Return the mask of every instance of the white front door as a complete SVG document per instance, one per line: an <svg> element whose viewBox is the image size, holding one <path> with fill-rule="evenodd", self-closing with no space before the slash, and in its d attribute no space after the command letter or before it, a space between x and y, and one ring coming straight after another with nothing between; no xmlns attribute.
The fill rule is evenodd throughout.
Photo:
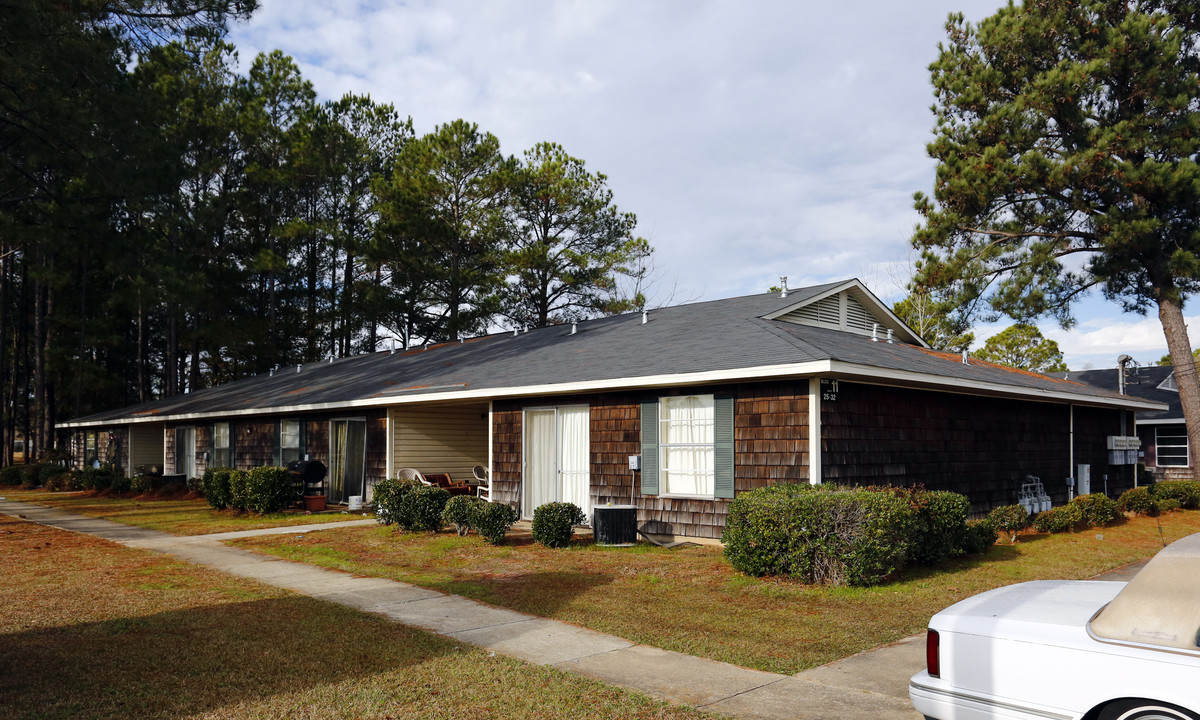
<svg viewBox="0 0 1200 720"><path fill-rule="evenodd" d="M590 414L588 406L566 406L551 408L527 409L524 414L524 468L523 517L531 518L536 507L549 502L559 501L574 503L590 518L589 422Z"/></svg>
<svg viewBox="0 0 1200 720"><path fill-rule="evenodd" d="M184 475L188 478L196 478L195 433L194 427L180 427L175 430L175 473Z"/></svg>

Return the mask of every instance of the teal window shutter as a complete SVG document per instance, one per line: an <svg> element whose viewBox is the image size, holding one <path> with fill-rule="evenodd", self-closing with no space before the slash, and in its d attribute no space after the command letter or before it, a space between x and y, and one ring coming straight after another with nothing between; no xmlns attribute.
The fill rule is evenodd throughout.
<svg viewBox="0 0 1200 720"><path fill-rule="evenodd" d="M716 395L714 400L714 493L716 498L732 499L735 493L734 472L734 398L730 395Z"/></svg>
<svg viewBox="0 0 1200 720"><path fill-rule="evenodd" d="M659 442L658 399L644 401L641 405L641 437L642 441L641 456L641 494L646 495L659 495Z"/></svg>

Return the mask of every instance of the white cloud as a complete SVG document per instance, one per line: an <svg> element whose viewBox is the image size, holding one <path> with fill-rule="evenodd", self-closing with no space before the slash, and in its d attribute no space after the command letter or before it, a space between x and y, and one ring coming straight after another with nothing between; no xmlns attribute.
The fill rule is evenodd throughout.
<svg viewBox="0 0 1200 720"><path fill-rule="evenodd" d="M401 3L372 0L264 0L254 18L232 35L246 65L256 52L279 48L293 56L324 99L354 92L394 104L400 115L411 115L418 133L461 116L498 136L508 153L518 153L543 140L555 141L609 178L618 206L638 214L640 231L655 245L663 279L656 300L707 299L761 291L787 274L793 287L858 275L886 301L899 298L908 273L893 267L913 257L906 240L917 220L910 196L932 185L933 164L924 154L933 123L927 65L935 59L947 13L961 11L972 21L995 12L1002 0L917 0L901 3L783 3L775 1L641 0L417 0ZM1155 321L1131 321L1114 306L1092 302L1081 314L1081 325L1069 334L1044 326L1043 332L1060 343L1070 362L1113 363L1117 354L1152 355L1165 345Z"/></svg>

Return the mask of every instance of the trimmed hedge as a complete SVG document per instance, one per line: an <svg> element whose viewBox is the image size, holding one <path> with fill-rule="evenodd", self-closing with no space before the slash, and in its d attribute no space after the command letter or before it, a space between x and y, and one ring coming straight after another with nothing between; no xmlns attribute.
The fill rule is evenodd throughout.
<svg viewBox="0 0 1200 720"><path fill-rule="evenodd" d="M742 494L731 502L722 539L725 544L725 555L735 569L752 576L775 575L793 577L803 581L836 585L873 585L888 579L906 564L909 550L921 526L916 508L899 493L827 485L781 484Z"/></svg>
<svg viewBox="0 0 1200 720"><path fill-rule="evenodd" d="M1081 506L1073 503L1053 508L1039 513L1033 520L1032 524L1035 530L1044 533L1060 533L1070 531L1085 521L1084 513Z"/></svg>
<svg viewBox="0 0 1200 720"><path fill-rule="evenodd" d="M517 511L509 505L489 502L477 497L467 496L456 496L450 498L443 511L442 521L453 525L460 536L466 536L472 528L487 542L494 545L499 544L519 517Z"/></svg>
<svg viewBox="0 0 1200 720"><path fill-rule="evenodd" d="M444 508L442 518L444 522L454 526L459 536L466 536L475 524L475 520L479 512L479 506L485 502L481 498L465 495L451 497Z"/></svg>
<svg viewBox="0 0 1200 720"><path fill-rule="evenodd" d="M255 467L246 474L246 496L244 509L259 514L267 514L280 511L291 502L295 493L292 479L286 468L277 466Z"/></svg>
<svg viewBox="0 0 1200 720"><path fill-rule="evenodd" d="M442 527L442 515L450 498L449 492L441 488L426 486L415 480L387 479L377 483L373 489L373 503L375 507L377 521L384 525L396 524L399 529L407 531L436 531Z"/></svg>
<svg viewBox="0 0 1200 720"><path fill-rule="evenodd" d="M534 540L547 547L560 548L568 546L573 533L573 527L587 521L580 507L568 502L551 502L535 508L532 521L532 535Z"/></svg>
<svg viewBox="0 0 1200 720"><path fill-rule="evenodd" d="M219 510L230 507L232 501L231 484L231 475L234 471L230 468L213 467L206 469L201 482L202 493L206 501L214 508Z"/></svg>
<svg viewBox="0 0 1200 720"><path fill-rule="evenodd" d="M1152 485L1150 491L1152 496L1157 500L1175 500L1179 502L1180 506L1185 509L1200 509L1200 481L1189 481L1179 480L1177 481L1161 481Z"/></svg>
<svg viewBox="0 0 1200 720"><path fill-rule="evenodd" d="M497 545L502 542L507 532L517 520L519 516L515 508L506 504L495 502L485 502L480 509L478 516L473 519L473 527L488 544Z"/></svg>
<svg viewBox="0 0 1200 720"><path fill-rule="evenodd" d="M997 531L1008 533L1010 544L1016 542L1016 534L1021 530L1029 526L1031 521L1029 513L1025 508L1018 504L996 507L987 517Z"/></svg>
<svg viewBox="0 0 1200 720"><path fill-rule="evenodd" d="M984 553L998 541L998 534L994 524L989 520L983 519L968 522L965 527L959 543L963 553L971 555Z"/></svg>
<svg viewBox="0 0 1200 720"><path fill-rule="evenodd" d="M1136 487L1125 491L1117 500L1118 509L1122 512L1131 513L1138 515L1155 516L1159 514L1158 504L1147 487Z"/></svg>
<svg viewBox="0 0 1200 720"><path fill-rule="evenodd" d="M25 476L25 472L22 466L10 466L0 469L0 486L18 486L23 483Z"/></svg>
<svg viewBox="0 0 1200 720"><path fill-rule="evenodd" d="M1120 518L1122 514L1117 503L1102 492L1078 496L1072 499L1070 504L1078 507L1084 523L1091 527L1106 526Z"/></svg>

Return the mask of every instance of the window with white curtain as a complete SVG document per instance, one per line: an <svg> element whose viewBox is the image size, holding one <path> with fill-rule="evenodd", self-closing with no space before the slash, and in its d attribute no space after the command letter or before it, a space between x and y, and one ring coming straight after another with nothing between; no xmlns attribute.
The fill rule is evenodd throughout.
<svg viewBox="0 0 1200 720"><path fill-rule="evenodd" d="M674 397L661 397L659 403L659 432L660 474L663 494L710 498L714 496L714 395L691 395Z"/></svg>
<svg viewBox="0 0 1200 720"><path fill-rule="evenodd" d="M285 466L292 462L302 460L301 443L301 428L300 421L284 419L279 422L279 442L278 465Z"/></svg>
<svg viewBox="0 0 1200 720"><path fill-rule="evenodd" d="M228 468L233 467L231 447L231 442L230 423L216 423L213 427L213 458L211 464L212 467Z"/></svg>

